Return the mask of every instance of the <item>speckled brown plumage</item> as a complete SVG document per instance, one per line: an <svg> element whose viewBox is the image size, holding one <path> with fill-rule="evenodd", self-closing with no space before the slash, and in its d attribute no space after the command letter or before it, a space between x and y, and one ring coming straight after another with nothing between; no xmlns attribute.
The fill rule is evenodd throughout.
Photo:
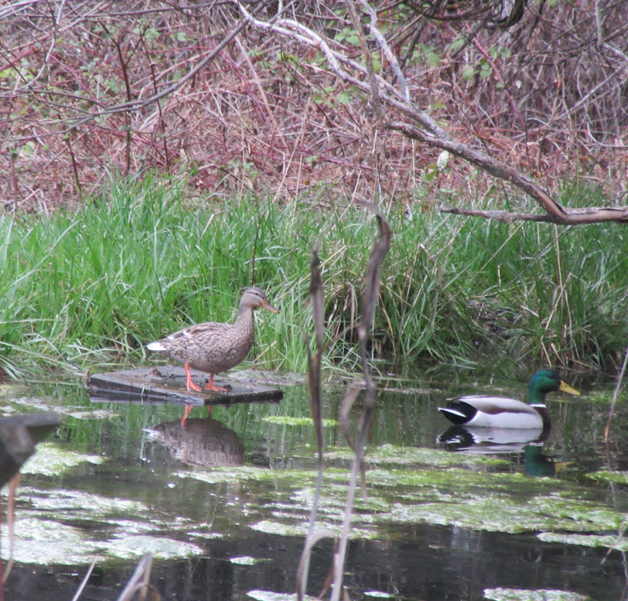
<svg viewBox="0 0 628 601"><path fill-rule="evenodd" d="M200 387L193 383L189 369L193 368L210 374L210 380L204 389L225 391L224 388L214 386L213 381L215 374L228 370L236 366L244 360L254 343L254 322L253 313L255 308L261 306L274 313L278 312L268 301L264 292L258 288L252 287L245 291L240 302L238 317L234 324L210 322L194 325L174 333L158 341L150 343L147 348L161 353L184 364L186 370L188 391L201 391Z"/></svg>

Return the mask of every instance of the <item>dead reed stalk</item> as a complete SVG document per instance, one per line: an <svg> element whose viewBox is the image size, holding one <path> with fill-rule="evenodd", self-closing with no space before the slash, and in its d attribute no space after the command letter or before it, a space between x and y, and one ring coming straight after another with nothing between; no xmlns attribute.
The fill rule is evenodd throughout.
<svg viewBox="0 0 628 601"><path fill-rule="evenodd" d="M370 373L368 345L378 299L381 280L380 273L381 266L389 251L392 238L392 231L386 219L374 204L362 203L377 216L379 233L370 255L365 277L362 310L358 327L359 356L362 368L362 377L349 385L340 408L340 427L355 455L349 482L341 535L337 544L328 584L333 584L331 601L338 601L343 593L343 583L344 566L357 483L358 474L362 474L363 494L366 495L363 462L363 456L375 409L376 389ZM320 362L324 348L323 342L324 306L323 286L317 253L313 250L311 265L311 280L310 293L314 314L317 353L313 356L308 354L308 386L311 410L318 442L319 467L316 491L314 497L309 529L297 574L296 588L299 601L303 598L306 588L310 553L314 544L323 538L334 536L328 529L318 532L314 530L316 514L320 498L323 473L322 403L320 377ZM359 435L354 441L350 434L349 412L362 389L364 390L363 409L359 422Z"/></svg>

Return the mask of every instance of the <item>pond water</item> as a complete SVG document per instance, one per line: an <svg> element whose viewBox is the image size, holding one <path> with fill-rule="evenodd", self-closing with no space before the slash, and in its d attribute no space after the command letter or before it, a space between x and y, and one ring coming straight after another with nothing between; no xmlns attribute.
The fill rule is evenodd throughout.
<svg viewBox="0 0 628 601"><path fill-rule="evenodd" d="M164 599L234 601L275 599L271 593L293 593L315 481L315 438L308 418L307 390L301 381L274 377L286 394L279 404L250 404L215 408L209 420L204 409L196 408L186 429L180 426L181 406L90 402L84 387L74 382L4 387L3 414L54 409L63 415L64 424L26 464L18 491L15 564L5 587L5 599L16 601L71 599L92 560L97 564L81 599L116 599L144 552L155 554L151 581ZM451 432L436 407L457 394L490 392L522 399L526 385L475 377L470 371L452 370L409 380L382 380L367 458L368 499L357 503L344 580L351 598L384 597L427 601L501 599L581 599L626 601L628 539L622 537L628 522L628 414L625 393L613 425L611 445L602 442L613 383L564 377L584 394L579 399L556 393L547 398L554 423L548 438L539 442L493 440L471 445L468 432ZM338 531L352 457L335 421L343 387L337 383L326 386L326 468L320 524ZM307 594L318 595L329 572L332 542L326 539L314 548ZM233 377L266 379L262 375L240 370ZM5 558L8 546L5 525L1 547Z"/></svg>

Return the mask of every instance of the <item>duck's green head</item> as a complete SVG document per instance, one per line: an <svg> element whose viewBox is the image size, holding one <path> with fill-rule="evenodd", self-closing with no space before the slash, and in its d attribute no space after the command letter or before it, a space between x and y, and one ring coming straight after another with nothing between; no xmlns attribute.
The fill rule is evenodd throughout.
<svg viewBox="0 0 628 601"><path fill-rule="evenodd" d="M580 396L580 393L562 381L556 372L552 370L540 370L534 374L529 384L528 401L533 404L537 403L544 404L546 393L560 390L567 393Z"/></svg>

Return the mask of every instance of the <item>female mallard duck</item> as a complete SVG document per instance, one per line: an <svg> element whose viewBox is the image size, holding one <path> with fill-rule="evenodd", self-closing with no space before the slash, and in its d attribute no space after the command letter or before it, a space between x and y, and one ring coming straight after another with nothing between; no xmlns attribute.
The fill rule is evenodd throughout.
<svg viewBox="0 0 628 601"><path fill-rule="evenodd" d="M199 392L201 388L192 381L190 367L210 374L209 382L205 386L206 390L226 392L226 388L216 386L213 382L215 374L231 369L243 361L254 344L254 322L253 313L255 308L260 306L274 313L278 313L277 309L270 305L264 292L255 286L244 291L240 302L238 316L234 324L210 322L194 325L174 333L160 340L146 345L149 350L159 352L184 364L187 379L186 384L187 390Z"/></svg>
<svg viewBox="0 0 628 601"><path fill-rule="evenodd" d="M529 384L528 397L529 404L513 399L489 396L466 396L449 402L446 408L438 408L445 417L455 424L482 427L527 429L548 427L551 425L550 416L545 404L545 395L549 392L560 390L573 395L581 395L578 391L565 384L559 377L557 373L551 370L541 370L534 374Z"/></svg>

